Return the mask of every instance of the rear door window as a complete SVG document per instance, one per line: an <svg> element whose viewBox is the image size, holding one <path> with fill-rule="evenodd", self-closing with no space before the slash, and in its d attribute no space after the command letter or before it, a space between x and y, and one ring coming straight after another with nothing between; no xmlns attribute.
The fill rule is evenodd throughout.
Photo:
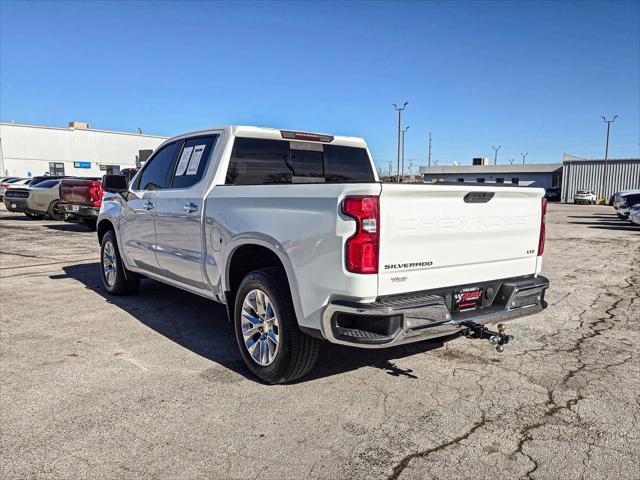
<svg viewBox="0 0 640 480"><path fill-rule="evenodd" d="M307 142L244 138L240 137L235 139L234 146L226 178L226 184L243 185L252 185L286 183L351 183L374 182L375 178L366 149Z"/></svg>
<svg viewBox="0 0 640 480"><path fill-rule="evenodd" d="M214 150L218 136L211 136L207 137L200 137L187 139L184 143L181 150L175 170L171 188L188 188L197 183L201 180L205 173L213 150Z"/></svg>

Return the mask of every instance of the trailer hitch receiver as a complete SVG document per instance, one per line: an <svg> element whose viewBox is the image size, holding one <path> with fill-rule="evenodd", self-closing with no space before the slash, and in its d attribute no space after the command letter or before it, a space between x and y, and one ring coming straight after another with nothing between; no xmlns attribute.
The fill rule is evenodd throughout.
<svg viewBox="0 0 640 480"><path fill-rule="evenodd" d="M497 324L497 332L489 329L485 326L472 322L464 322L463 325L467 327L465 335L469 338L487 339L495 348L496 352L501 353L504 351L504 345L515 339L514 336L506 334L506 325L502 323Z"/></svg>

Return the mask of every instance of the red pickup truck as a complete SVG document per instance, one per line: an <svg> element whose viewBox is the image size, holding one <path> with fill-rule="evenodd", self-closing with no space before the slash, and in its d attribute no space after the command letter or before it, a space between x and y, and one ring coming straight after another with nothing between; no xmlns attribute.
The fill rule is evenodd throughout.
<svg viewBox="0 0 640 480"><path fill-rule="evenodd" d="M81 222L91 229L96 229L96 222L102 202L103 192L101 178L94 177L92 178L71 178L63 180L60 184L59 192L60 198L59 206L61 213L69 218L79 218ZM137 172L138 168L130 168L121 170L121 175L126 176L130 180Z"/></svg>
<svg viewBox="0 0 640 480"><path fill-rule="evenodd" d="M65 179L60 184L59 191L60 199L59 208L60 212L68 217L77 217L87 226L94 230L96 226L96 221L101 207L103 192L100 179L96 178L89 178L83 179L77 178L75 179Z"/></svg>

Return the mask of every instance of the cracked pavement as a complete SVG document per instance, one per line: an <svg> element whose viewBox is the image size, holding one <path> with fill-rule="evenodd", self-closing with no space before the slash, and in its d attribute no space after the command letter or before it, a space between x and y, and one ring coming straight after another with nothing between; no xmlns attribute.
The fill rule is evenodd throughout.
<svg viewBox="0 0 640 480"><path fill-rule="evenodd" d="M640 477L640 229L616 219L612 207L550 204L543 274L551 279L547 311L508 322L507 332L516 336L500 356L487 342L457 338L445 343L421 343L385 350L365 351L324 344L317 366L306 379L293 385L267 386L256 382L244 367L222 306L153 281L144 281L139 295L123 298L106 297L97 274L98 245L94 234L80 225L30 220L0 208L0 386L0 477L13 479L34 478L282 479L286 478L379 479L483 478L567 479L636 478Z"/></svg>

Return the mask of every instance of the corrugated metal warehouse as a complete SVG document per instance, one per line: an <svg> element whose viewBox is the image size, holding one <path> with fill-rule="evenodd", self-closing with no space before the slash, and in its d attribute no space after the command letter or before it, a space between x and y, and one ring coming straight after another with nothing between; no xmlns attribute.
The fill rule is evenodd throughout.
<svg viewBox="0 0 640 480"><path fill-rule="evenodd" d="M119 132L91 129L88 124L79 122L70 122L69 127L65 128L4 123L0 123L0 176L36 176L49 174L54 175L99 176L109 173L117 173L124 168L135 167L139 159L148 159L148 154L163 142L166 137L136 133Z"/></svg>
<svg viewBox="0 0 640 480"><path fill-rule="evenodd" d="M630 159L608 159L607 164L606 182L603 190L603 184L605 172L605 163L603 159L585 159L568 155L564 155L561 198L563 202L573 202L573 198L577 190L593 190L599 198L604 198L608 200L611 195L619 191L640 188L640 158Z"/></svg>

